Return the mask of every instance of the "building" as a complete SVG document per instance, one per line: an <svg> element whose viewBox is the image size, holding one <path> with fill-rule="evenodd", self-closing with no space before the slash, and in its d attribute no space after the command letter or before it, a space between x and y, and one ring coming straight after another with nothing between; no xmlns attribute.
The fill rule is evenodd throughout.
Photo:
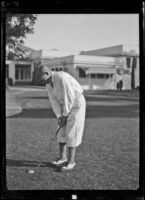
<svg viewBox="0 0 145 200"><path fill-rule="evenodd" d="M67 56L71 54L67 52L61 52L56 49L50 50L35 50L31 48L25 46L21 46L22 50L26 51L25 52L25 56L23 60L13 61L6 60L6 77L10 79L12 84L12 85L19 84L30 84L34 83L35 85L35 79L37 79L37 72L40 65L40 64L44 64L49 63L49 61L56 58L57 57Z"/></svg>
<svg viewBox="0 0 145 200"><path fill-rule="evenodd" d="M105 56L114 57L116 65L116 71L122 71L123 81L123 85L124 85L123 89L133 89L139 87L140 84L138 83L140 82L139 77L139 48L134 46L134 47L127 45L119 45L115 46L99 49L88 51L83 51L79 53L82 55L86 55L101 56ZM115 77L114 75L114 79L115 81Z"/></svg>
<svg viewBox="0 0 145 200"><path fill-rule="evenodd" d="M12 85L24 83L31 83L33 78L33 72L32 59L32 55L36 53L37 51L31 48L25 46L21 46L21 48L24 52L25 50L25 55L23 60L19 60L15 61L11 60L6 60L6 77L10 80L10 84Z"/></svg>
<svg viewBox="0 0 145 200"><path fill-rule="evenodd" d="M76 78L81 85L82 85L83 89L104 89L104 85L109 78L110 78L116 73L115 62L114 58L110 57L102 56L104 57L99 56L95 56L81 55L77 54L79 55L74 55L63 57L53 59L48 62L50 63L45 63L48 67L52 69L52 71L58 71L62 70L67 72Z"/></svg>
<svg viewBox="0 0 145 200"><path fill-rule="evenodd" d="M118 71L122 72L123 80L123 89L131 89L139 87L139 57L138 52L133 50L129 47L121 45L110 47L88 51L82 51L77 54L73 55L68 52L62 52L56 49L50 50L36 50L25 47L25 50L27 50L27 57L30 58L26 61L13 62L7 61L7 71L8 77L12 79L13 84L27 83L40 84L38 80L39 80L39 76L38 71L40 64L45 64L54 71L59 71L63 70L69 73L77 79L84 89L116 89L116 75Z"/></svg>

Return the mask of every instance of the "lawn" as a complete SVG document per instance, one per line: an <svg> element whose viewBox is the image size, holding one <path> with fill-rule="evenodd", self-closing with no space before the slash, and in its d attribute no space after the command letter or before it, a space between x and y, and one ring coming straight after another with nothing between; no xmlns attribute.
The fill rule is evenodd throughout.
<svg viewBox="0 0 145 200"><path fill-rule="evenodd" d="M9 190L66 190L70 189L75 190L129 190L127 189L136 190L139 186L139 120L136 111L138 108L136 104L132 104L127 106L102 106L87 106L87 111L85 127L83 141L81 145L77 150L76 157L76 167L74 170L67 172L59 172L53 167L51 163L58 155L58 147L55 141L50 152L48 145L56 130L57 122L53 113L50 109L40 108L26 108L20 113L7 118L6 123L6 148L7 166L6 170L7 180L7 186ZM44 103L46 96L42 94L40 95L37 93L29 95L26 93L22 95L23 101L27 96L33 104ZM35 174L29 174L25 171L29 169L35 169ZM41 161L43 165L37 168L37 163ZM95 100L88 97L87 97L87 102ZM104 101L109 102L108 97L104 97ZM119 98L115 100L119 102ZM45 102L47 106L47 100Z"/></svg>

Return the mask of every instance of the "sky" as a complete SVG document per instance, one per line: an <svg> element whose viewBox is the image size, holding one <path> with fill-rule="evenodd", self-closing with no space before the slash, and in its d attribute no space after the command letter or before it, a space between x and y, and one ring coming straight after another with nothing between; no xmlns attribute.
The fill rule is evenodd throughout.
<svg viewBox="0 0 145 200"><path fill-rule="evenodd" d="M74 52L97 49L121 44L126 45L131 45L134 49L139 43L139 14L39 14L35 25L34 26L34 34L27 35L27 39L25 41L25 45L29 47L37 50L42 49L49 50L54 49L58 49L65 52Z"/></svg>

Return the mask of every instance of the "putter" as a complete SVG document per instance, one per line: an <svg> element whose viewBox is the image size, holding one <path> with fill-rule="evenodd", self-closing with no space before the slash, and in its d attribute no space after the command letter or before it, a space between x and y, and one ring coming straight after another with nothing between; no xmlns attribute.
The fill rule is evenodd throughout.
<svg viewBox="0 0 145 200"><path fill-rule="evenodd" d="M62 126L59 126L59 127L54 136L55 137L51 137L53 138L50 140L48 147L49 145L49 152L51 150L52 144L56 137ZM38 168L41 166L42 162L40 161L37 165Z"/></svg>
<svg viewBox="0 0 145 200"><path fill-rule="evenodd" d="M61 128L61 127L60 125L54 136L50 141L49 146L49 150L50 150L53 142ZM35 173L35 170L33 170L29 169L31 170L26 170L27 173L31 174ZM42 164L41 160L37 165L37 169L39 169L39 168Z"/></svg>

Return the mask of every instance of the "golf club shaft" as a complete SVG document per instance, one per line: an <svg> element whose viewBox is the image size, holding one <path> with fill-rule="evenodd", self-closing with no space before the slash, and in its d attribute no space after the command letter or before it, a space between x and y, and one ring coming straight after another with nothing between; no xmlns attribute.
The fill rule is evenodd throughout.
<svg viewBox="0 0 145 200"><path fill-rule="evenodd" d="M49 150L50 152L51 148L52 143L56 137L58 133L63 126L59 126L59 127L54 136L50 141L49 146ZM39 167L41 164L41 162L38 163L40 164L36 165ZM67 119L69 115L70 114L68 114Z"/></svg>
<svg viewBox="0 0 145 200"><path fill-rule="evenodd" d="M53 142L61 128L62 128L60 125L54 136L50 141L49 146L49 151L51 148L52 142ZM39 162L38 167L41 165L41 162Z"/></svg>

